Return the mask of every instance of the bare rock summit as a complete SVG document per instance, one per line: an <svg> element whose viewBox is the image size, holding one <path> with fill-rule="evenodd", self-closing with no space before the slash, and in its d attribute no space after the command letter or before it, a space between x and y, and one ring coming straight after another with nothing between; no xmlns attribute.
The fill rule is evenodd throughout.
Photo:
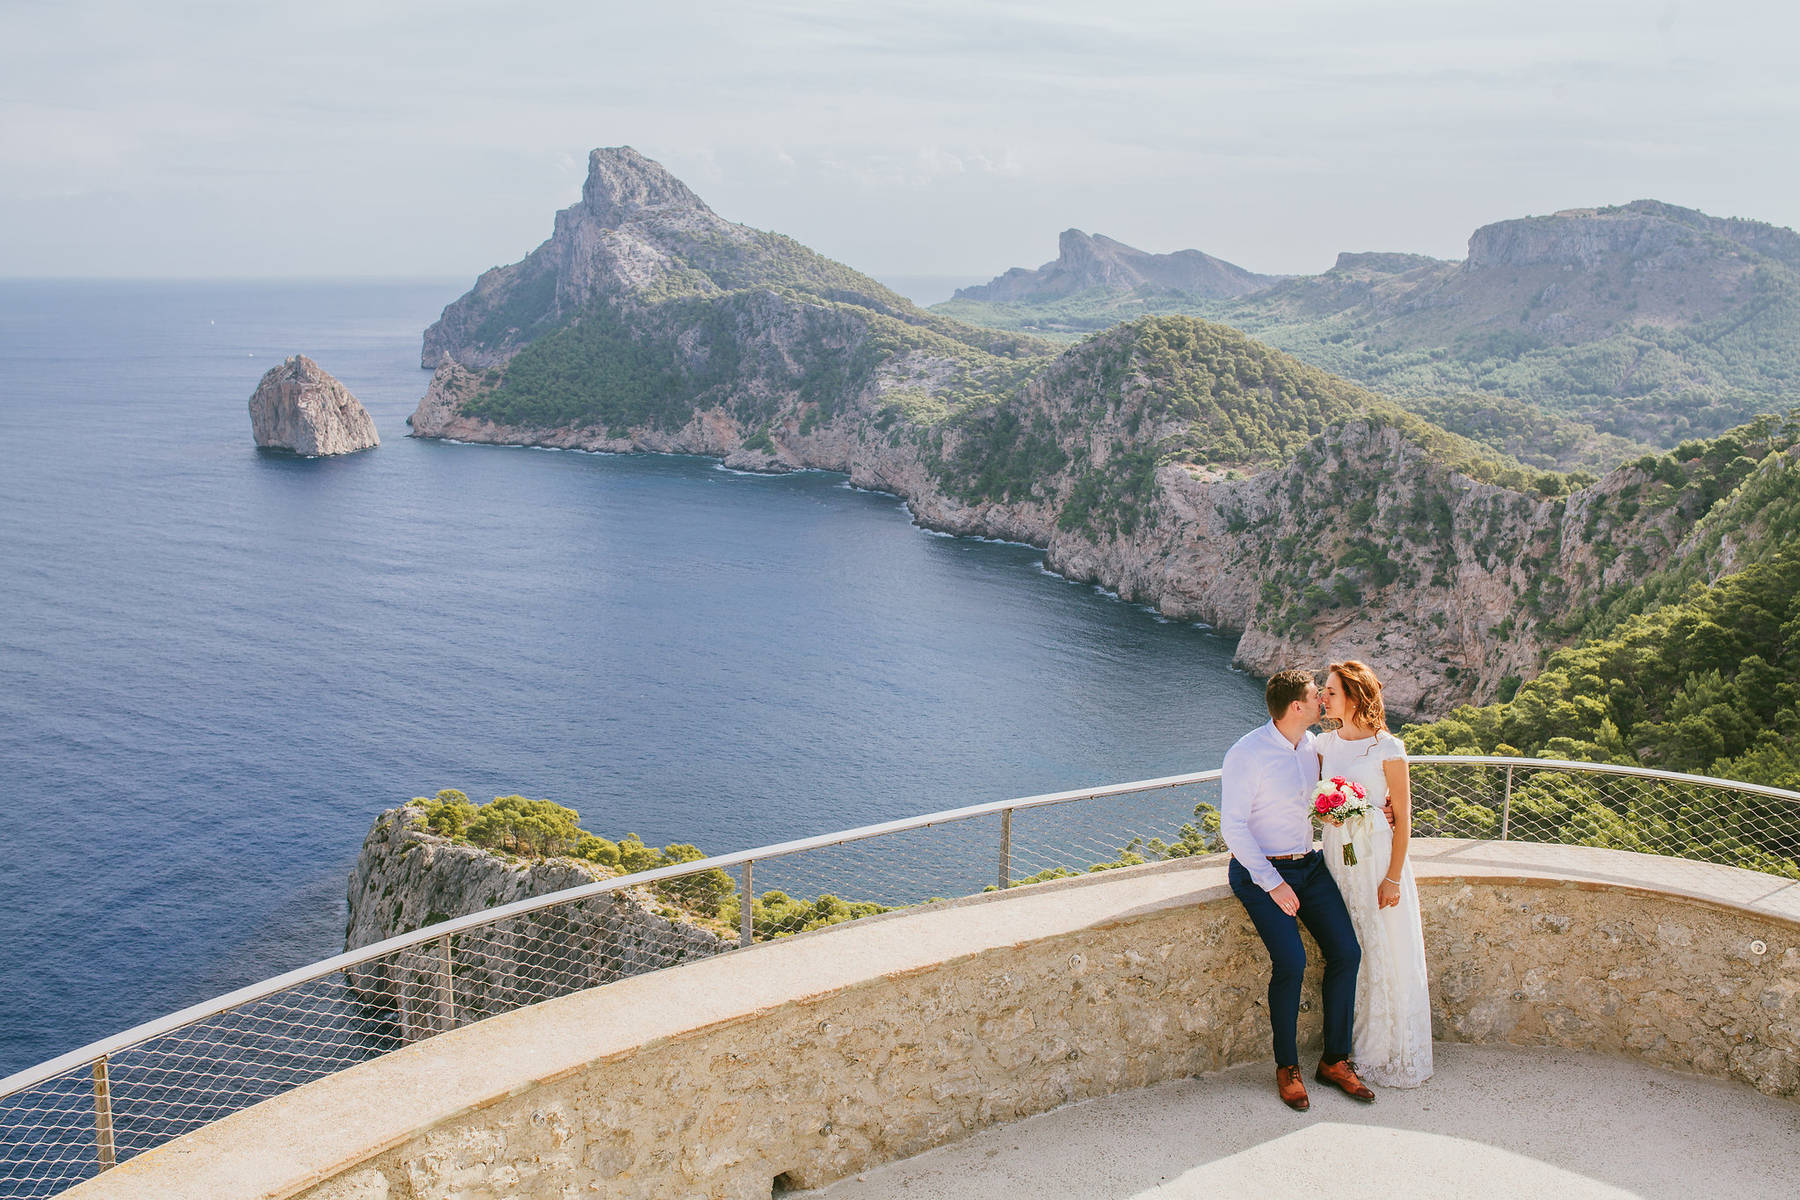
<svg viewBox="0 0 1800 1200"><path fill-rule="evenodd" d="M694 192L659 164L627 146L593 149L581 201L555 214L554 233L521 261L482 273L472 290L449 305L424 334L420 366L436 370L446 352L465 367L478 370L506 363L527 344L574 321L595 302L659 288L726 290L742 285L743 264L761 255L786 256L776 239L719 218ZM709 278L708 265L722 267L722 279Z"/></svg>
<svg viewBox="0 0 1800 1200"><path fill-rule="evenodd" d="M318 456L353 453L380 445L375 425L369 413L345 386L305 355L295 355L265 373L248 403L256 445L260 448L290 451L299 455Z"/></svg>
<svg viewBox="0 0 1800 1200"><path fill-rule="evenodd" d="M1059 257L1035 270L1013 268L986 284L958 289L955 299L972 301L1042 303L1062 299L1095 289L1119 294L1139 289L1181 293L1197 298L1231 298L1262 289L1278 282L1279 277L1260 275L1192 248L1166 254L1152 254L1107 237L1071 228L1059 235Z"/></svg>

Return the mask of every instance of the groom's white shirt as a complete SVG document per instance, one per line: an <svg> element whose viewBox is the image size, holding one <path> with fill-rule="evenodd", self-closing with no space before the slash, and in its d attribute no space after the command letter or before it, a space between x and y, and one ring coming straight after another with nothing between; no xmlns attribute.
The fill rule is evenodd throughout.
<svg viewBox="0 0 1800 1200"><path fill-rule="evenodd" d="M1272 721L1241 737L1224 756L1221 778L1221 833L1232 855L1265 891L1271 891L1283 882L1278 870L1269 862L1268 855L1302 854L1311 850L1313 838L1309 800L1318 779L1318 759L1311 731L1304 732L1297 746L1289 742Z"/></svg>

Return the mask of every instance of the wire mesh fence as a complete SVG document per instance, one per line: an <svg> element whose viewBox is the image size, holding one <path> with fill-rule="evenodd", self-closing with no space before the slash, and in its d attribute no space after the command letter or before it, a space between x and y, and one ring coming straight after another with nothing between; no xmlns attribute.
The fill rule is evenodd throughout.
<svg viewBox="0 0 1800 1200"><path fill-rule="evenodd" d="M129 1031L0 1082L0 1200L53 1195L125 1159L302 1084L471 1022L620 979L918 903L1161 860L1220 852L1218 771L972 807L638 873L462 917L346 954ZM1694 858L1800 879L1800 793L1628 768L1515 759L1435 757L1412 762L1415 833L1424 836L1576 843Z"/></svg>
<svg viewBox="0 0 1800 1200"><path fill-rule="evenodd" d="M1417 759L1411 769L1415 835L1587 845L1718 863L1800 880L1800 808L1793 793L1741 783L1597 764L1550 764L1524 759Z"/></svg>

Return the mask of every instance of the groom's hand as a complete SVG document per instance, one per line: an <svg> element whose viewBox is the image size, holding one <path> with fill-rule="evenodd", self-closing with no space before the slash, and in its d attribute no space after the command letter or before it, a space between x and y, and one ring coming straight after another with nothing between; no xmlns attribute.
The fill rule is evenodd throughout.
<svg viewBox="0 0 1800 1200"><path fill-rule="evenodd" d="M1291 916L1296 915L1300 907L1300 902L1293 888L1284 881L1268 893L1284 914Z"/></svg>

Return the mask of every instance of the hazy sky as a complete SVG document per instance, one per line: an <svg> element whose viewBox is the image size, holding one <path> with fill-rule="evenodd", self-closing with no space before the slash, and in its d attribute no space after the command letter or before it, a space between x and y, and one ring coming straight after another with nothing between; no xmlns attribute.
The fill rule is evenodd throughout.
<svg viewBox="0 0 1800 1200"><path fill-rule="evenodd" d="M1406 250L1460 258L1471 229L1493 219L1650 197L1724 214L1800 226L1800 21L1792 4L1626 2L1168 3L794 2L477 3L466 0L171 3L0 0L0 275L212 276L391 275L462 277L520 257L550 233L553 211L577 199L589 147L627 143L665 164L727 218L785 232L868 273L987 275L1054 257L1056 233L1072 225L1159 252L1195 246L1260 271L1319 272L1342 250Z"/></svg>

